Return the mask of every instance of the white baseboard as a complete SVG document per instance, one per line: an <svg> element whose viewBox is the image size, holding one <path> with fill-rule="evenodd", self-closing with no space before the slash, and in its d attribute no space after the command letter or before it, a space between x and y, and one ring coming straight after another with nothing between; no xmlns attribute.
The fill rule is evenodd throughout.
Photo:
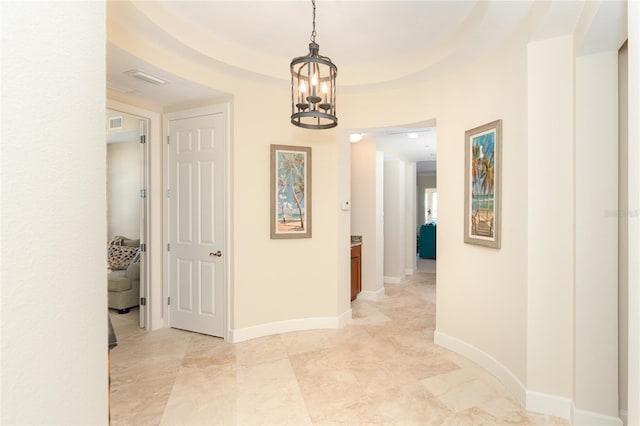
<svg viewBox="0 0 640 426"><path fill-rule="evenodd" d="M375 301L379 301L383 299L385 294L385 290L386 289L382 288L375 291L365 290L363 290L358 294L357 299L362 300Z"/></svg>
<svg viewBox="0 0 640 426"><path fill-rule="evenodd" d="M236 343L256 338L289 332L319 329L331 329L342 328L349 322L352 317L352 312L349 308L346 312L335 317L325 317L307 318L273 322L245 328L230 330L229 342Z"/></svg>
<svg viewBox="0 0 640 426"><path fill-rule="evenodd" d="M572 400L569 398L527 390L526 393L526 402L525 406L527 410L563 418L566 419L571 419L572 407Z"/></svg>
<svg viewBox="0 0 640 426"><path fill-rule="evenodd" d="M508 369L497 360L490 355L474 346L454 337L450 336L439 331L435 331L434 336L434 341L436 344L444 347L466 357L480 365L502 382L518 401L525 407L525 401L526 389L520 380Z"/></svg>
<svg viewBox="0 0 640 426"><path fill-rule="evenodd" d="M415 274L416 269L412 268L408 268L406 269L405 270L405 274L410 276Z"/></svg>
<svg viewBox="0 0 640 426"><path fill-rule="evenodd" d="M608 416L588 411L577 409L572 403L572 425L577 426L622 426L623 422L619 417Z"/></svg>
<svg viewBox="0 0 640 426"><path fill-rule="evenodd" d="M396 277L384 276L383 281L384 279L384 283L393 284L400 284L402 280L402 278L400 277Z"/></svg>
<svg viewBox="0 0 640 426"><path fill-rule="evenodd" d="M575 408L572 399L528 390L522 383L511 371L490 355L474 346L454 337L445 334L439 331L435 331L434 336L435 343L466 357L480 365L502 382L520 403L528 410L567 419L575 426L621 426L626 425L626 411L620 409L620 418L604 415Z"/></svg>

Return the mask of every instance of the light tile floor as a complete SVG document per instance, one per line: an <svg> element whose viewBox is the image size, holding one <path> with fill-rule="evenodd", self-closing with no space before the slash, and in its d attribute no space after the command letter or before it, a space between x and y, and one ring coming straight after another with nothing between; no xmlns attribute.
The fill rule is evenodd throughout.
<svg viewBox="0 0 640 426"><path fill-rule="evenodd" d="M435 323L435 273L419 272L403 283L385 286L386 296L381 302L353 301L353 321L343 329L296 332L266 337L236 344L226 343L220 339L174 329L166 329L147 333L136 327L137 311L124 315L111 314L120 345L111 352L111 418L114 425L478 425L569 425L565 420L526 411L494 377L472 362L433 343Z"/></svg>

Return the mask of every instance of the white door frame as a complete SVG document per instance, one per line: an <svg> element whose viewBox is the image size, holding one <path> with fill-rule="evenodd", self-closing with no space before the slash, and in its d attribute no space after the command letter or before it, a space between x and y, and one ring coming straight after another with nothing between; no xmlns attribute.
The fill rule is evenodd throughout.
<svg viewBox="0 0 640 426"><path fill-rule="evenodd" d="M154 330L164 327L162 304L162 285L161 280L156 278L162 276L162 240L160 236L162 232L162 212L153 207L160 204L162 197L162 189L160 172L162 159L160 148L162 132L162 121L159 113L107 98L107 108L115 110L149 120L149 127L147 131L147 147L148 153L147 174L147 230L147 260L145 268L146 280L146 286L144 292L147 298L145 325L145 330Z"/></svg>
<svg viewBox="0 0 640 426"><path fill-rule="evenodd" d="M224 122L226 127L225 138L225 169L223 186L224 190L224 229L223 248L225 269L223 295L224 300L223 305L225 309L224 316L223 337L226 342L230 337L231 294L232 254L231 235L232 231L231 222L231 204L230 200L231 192L231 135L230 102L172 112L163 115L162 121L164 153L163 170L163 210L164 214L163 245L163 292L165 296L162 301L164 314L164 327L170 327L170 322L168 305L169 287L169 252L168 254L170 216L169 214L170 204L167 196L169 188L169 147L167 142L169 135L169 121L189 118L220 113L224 113Z"/></svg>
<svg viewBox="0 0 640 426"><path fill-rule="evenodd" d="M107 100L107 109L128 115L144 122L145 124L141 126L141 133L145 138L145 142L141 144L141 167L142 173L140 185L140 189L144 189L146 193L144 198L141 201L142 207L140 221L140 227L141 235L138 236L142 244L146 245L145 253L141 253L140 288L140 297L146 297L146 305L139 308L141 329L150 330L150 305L149 301L150 289L150 261L149 255L150 222L149 217L150 205L150 198L149 189L150 183L149 166L150 160L149 149L151 126L151 119L145 115L140 111L134 111L127 105Z"/></svg>

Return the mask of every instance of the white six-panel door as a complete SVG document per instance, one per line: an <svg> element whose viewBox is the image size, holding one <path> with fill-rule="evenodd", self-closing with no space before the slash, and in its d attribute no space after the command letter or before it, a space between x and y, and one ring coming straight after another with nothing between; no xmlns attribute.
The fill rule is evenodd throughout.
<svg viewBox="0 0 640 426"><path fill-rule="evenodd" d="M168 120L169 179L169 245L168 249L169 299L170 326L224 338L225 316L224 288L225 284L224 236L225 226L224 168L225 160L226 122L224 113L216 113L187 118Z"/></svg>

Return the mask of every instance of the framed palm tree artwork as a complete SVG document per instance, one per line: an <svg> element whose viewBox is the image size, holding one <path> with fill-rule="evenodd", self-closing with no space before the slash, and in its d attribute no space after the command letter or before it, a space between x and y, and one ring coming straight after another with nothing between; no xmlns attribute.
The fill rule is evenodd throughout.
<svg viewBox="0 0 640 426"><path fill-rule="evenodd" d="M312 160L310 147L304 147L280 145L271 145L270 188L271 201L270 205L271 239L300 238L311 238L311 171Z"/></svg>
<svg viewBox="0 0 640 426"><path fill-rule="evenodd" d="M465 132L465 199L464 242L487 247L499 249L501 241L501 175L502 139L502 119L475 128Z"/></svg>

